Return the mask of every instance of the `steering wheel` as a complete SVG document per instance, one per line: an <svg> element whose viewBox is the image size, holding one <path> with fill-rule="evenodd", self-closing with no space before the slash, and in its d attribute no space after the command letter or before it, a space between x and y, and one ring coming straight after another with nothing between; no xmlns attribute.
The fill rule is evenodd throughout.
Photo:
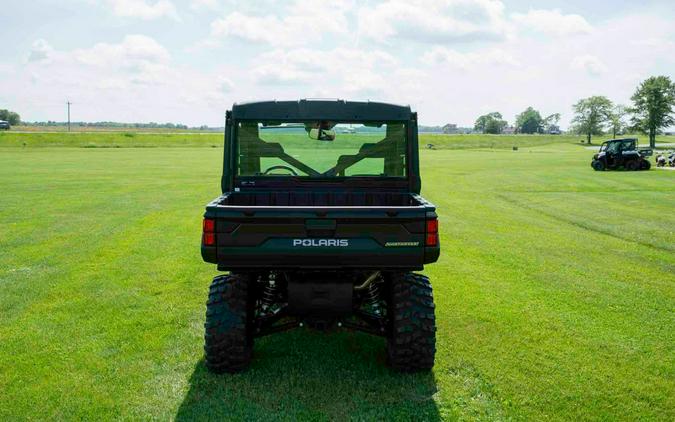
<svg viewBox="0 0 675 422"><path fill-rule="evenodd" d="M290 167L283 165L276 165L268 168L264 171L263 175L268 175L271 171L276 170L286 170L290 172L293 176L298 176L298 175L294 169Z"/></svg>

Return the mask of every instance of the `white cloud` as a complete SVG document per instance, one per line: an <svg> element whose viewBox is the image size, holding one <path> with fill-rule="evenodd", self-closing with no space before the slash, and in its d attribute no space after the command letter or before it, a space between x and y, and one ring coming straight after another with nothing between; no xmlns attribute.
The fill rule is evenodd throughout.
<svg viewBox="0 0 675 422"><path fill-rule="evenodd" d="M91 46L66 51L52 48L46 40L37 40L30 52L49 52L38 60L26 61L21 70L9 75L18 84L15 92L20 94L15 101L17 108L31 111L25 117L49 110L48 118L59 119L63 102L68 99L74 102L74 119L94 121L101 120L134 121L169 121L193 124L221 124L223 110L237 98L236 72L226 65L207 71L174 63L168 50L154 39L143 35L127 35L118 42L98 43Z"/></svg>
<svg viewBox="0 0 675 422"><path fill-rule="evenodd" d="M385 76L380 72L370 69L363 69L358 72L349 72L344 75L344 90L348 93L362 99L367 98L375 98L384 94L388 87L392 87L388 83Z"/></svg>
<svg viewBox="0 0 675 422"><path fill-rule="evenodd" d="M53 53L54 49L48 42L43 39L39 39L34 41L27 59L28 62L43 61L48 60Z"/></svg>
<svg viewBox="0 0 675 422"><path fill-rule="evenodd" d="M660 34L662 37L639 38L637 37L630 41L630 45L641 49L650 51L654 55L675 55L675 41L666 39L664 36L665 34Z"/></svg>
<svg viewBox="0 0 675 422"><path fill-rule="evenodd" d="M422 61L427 64L443 64L462 69L469 69L478 66L492 65L521 66L520 62L510 54L501 49L492 49L481 51L465 53L439 46L438 45L425 53L422 57Z"/></svg>
<svg viewBox="0 0 675 422"><path fill-rule="evenodd" d="M108 3L112 9L114 14L121 17L131 17L149 20L164 17L168 17L176 20L180 20L174 4L168 0L160 0L153 2L149 2L145 0L108 0Z"/></svg>
<svg viewBox="0 0 675 422"><path fill-rule="evenodd" d="M328 71L335 60L331 52L319 51L314 51L303 48L289 50L283 49L277 49L259 55L254 62L259 63L254 69L252 73L256 83L264 85L272 85L279 84L283 85L306 84L310 83L312 79L323 73Z"/></svg>
<svg viewBox="0 0 675 422"><path fill-rule="evenodd" d="M300 70L291 66L281 66L274 64L264 64L254 68L253 75L257 83L264 85L283 85L307 83L310 80L311 76L308 72Z"/></svg>
<svg viewBox="0 0 675 422"><path fill-rule="evenodd" d="M530 10L525 14L518 13L512 14L512 20L518 25L539 32L562 36L566 35L583 34L587 34L592 31L592 27L585 18L577 14L563 14L558 8L551 10Z"/></svg>
<svg viewBox="0 0 675 422"><path fill-rule="evenodd" d="M218 0L192 0L190 5L191 9L196 10L204 9L213 10L217 10L220 6Z"/></svg>
<svg viewBox="0 0 675 422"><path fill-rule="evenodd" d="M390 0L370 7L364 7L358 11L358 29L362 36L382 42L389 42L394 38L411 40L426 43L435 43L439 44L478 41L493 41L506 39L510 31L503 15L504 7L502 1L492 0L436 0L432 1L416 0Z"/></svg>
<svg viewBox="0 0 675 422"><path fill-rule="evenodd" d="M595 76L606 73L608 69L606 65L597 57L589 54L585 54L573 58L570 64L570 67L575 70L579 70L584 71L591 75Z"/></svg>
<svg viewBox="0 0 675 422"><path fill-rule="evenodd" d="M331 85L337 81L344 81L344 86L357 87L364 85L374 85L373 81L380 80L378 72L384 73L389 72L399 62L390 54L381 50L368 51L352 48L339 47L329 51L313 50L302 48L289 50L277 49L260 55L254 61L260 64L253 69L254 80L258 83L266 85L283 84L289 85L296 84L319 84L322 80Z"/></svg>
<svg viewBox="0 0 675 422"><path fill-rule="evenodd" d="M106 74L111 71L115 71L104 84L120 84L119 79L123 79L137 85L164 85L174 72L170 66L170 54L166 48L153 39L144 35L127 35L119 44L99 43L89 48L83 49L77 49L70 52L60 53L63 60L70 60L77 64L93 67L92 72L98 72Z"/></svg>
<svg viewBox="0 0 675 422"><path fill-rule="evenodd" d="M231 79L224 77L220 77L218 81L218 85L222 93L230 93L234 88L234 84L231 80Z"/></svg>
<svg viewBox="0 0 675 422"><path fill-rule="evenodd" d="M235 11L211 22L211 39L236 38L250 42L268 44L276 46L292 46L305 45L318 40L329 34L347 34L349 29L347 19L345 14L351 7L350 3L336 0L324 2L315 2L308 0L295 0L287 9L288 13L284 16L279 16L271 14L261 15L253 15Z"/></svg>
<svg viewBox="0 0 675 422"><path fill-rule="evenodd" d="M144 35L126 35L120 44L99 43L88 49L76 49L72 54L76 60L84 64L102 66L117 66L127 68L134 68L140 65L149 64L166 64L170 59L170 55L167 49L152 38Z"/></svg>
<svg viewBox="0 0 675 422"><path fill-rule="evenodd" d="M229 36L243 39L248 41L275 44L288 44L293 42L297 34L291 33L296 30L288 26L281 20L275 16L266 16L262 17L250 16L237 12L234 12L211 23L211 34L217 37L224 36Z"/></svg>
<svg viewBox="0 0 675 422"><path fill-rule="evenodd" d="M97 97L104 98L112 90L127 92L141 92L146 87L165 87L180 79L180 74L170 67L170 55L167 49L151 38L143 35L127 35L118 43L99 43L87 48L80 48L69 51L51 50L48 61L29 62L27 68L36 87L57 86L56 91L62 91L73 97ZM50 93L54 93L55 89L45 89Z"/></svg>
<svg viewBox="0 0 675 422"><path fill-rule="evenodd" d="M306 97L325 98L368 99L406 103L410 102L421 84L426 82L425 73L420 70L401 66L400 61L391 53L377 49L369 50L352 47L338 47L331 50L314 50L302 48L288 50L284 49L276 49L257 56L253 61L258 64L252 71L252 80L255 84L264 86L265 95L254 99L269 98L291 98Z"/></svg>

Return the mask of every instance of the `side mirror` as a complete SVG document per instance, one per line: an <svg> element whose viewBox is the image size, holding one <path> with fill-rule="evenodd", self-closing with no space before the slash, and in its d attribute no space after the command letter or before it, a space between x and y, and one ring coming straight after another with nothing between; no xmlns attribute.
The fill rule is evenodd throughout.
<svg viewBox="0 0 675 422"><path fill-rule="evenodd" d="M335 130L329 130L313 128L309 132L309 136L311 139L323 141L333 141L336 136Z"/></svg>

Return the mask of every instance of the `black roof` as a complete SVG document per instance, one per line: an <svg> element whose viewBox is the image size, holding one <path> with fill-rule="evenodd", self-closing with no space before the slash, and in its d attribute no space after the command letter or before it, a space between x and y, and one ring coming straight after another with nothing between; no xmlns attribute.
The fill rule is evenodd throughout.
<svg viewBox="0 0 675 422"><path fill-rule="evenodd" d="M605 143L616 142L623 141L638 141L638 139L636 138L620 138L618 139L613 139L602 142Z"/></svg>
<svg viewBox="0 0 675 422"><path fill-rule="evenodd" d="M411 116L410 106L404 106L379 102L363 102L339 100L314 100L302 99L295 101L268 101L234 104L232 108L232 114L235 119L257 119L290 121L313 120L366 121L394 121L409 120Z"/></svg>

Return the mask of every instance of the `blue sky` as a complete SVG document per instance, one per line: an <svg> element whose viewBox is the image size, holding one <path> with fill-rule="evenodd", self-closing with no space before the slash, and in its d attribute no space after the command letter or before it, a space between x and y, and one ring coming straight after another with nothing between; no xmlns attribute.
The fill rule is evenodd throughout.
<svg viewBox="0 0 675 422"><path fill-rule="evenodd" d="M87 0L53 1L3 1L0 26L3 48L0 57L0 107L15 110L26 120L65 120L65 100L73 101L73 119L89 121L179 122L191 125L222 125L224 112L234 102L268 99L326 98L367 99L410 104L419 112L421 123L472 125L477 115L498 110L512 123L516 114L531 105L545 114L560 112L565 127L571 117L571 106L578 98L602 94L625 105L641 79L660 74L675 78L675 11L672 1L600 1L398 0L376 1L327 0L259 1L207 0Z"/></svg>

